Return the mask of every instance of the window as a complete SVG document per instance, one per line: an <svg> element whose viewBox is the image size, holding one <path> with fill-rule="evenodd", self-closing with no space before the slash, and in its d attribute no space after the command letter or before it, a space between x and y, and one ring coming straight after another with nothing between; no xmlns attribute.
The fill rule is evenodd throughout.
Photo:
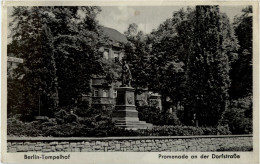
<svg viewBox="0 0 260 164"><path fill-rule="evenodd" d="M103 90L103 97L108 97L108 91L107 90Z"/></svg>
<svg viewBox="0 0 260 164"><path fill-rule="evenodd" d="M114 91L113 96L115 99L117 96L117 91Z"/></svg>
<svg viewBox="0 0 260 164"><path fill-rule="evenodd" d="M119 54L116 52L114 52L114 57L117 58L119 57Z"/></svg>
<svg viewBox="0 0 260 164"><path fill-rule="evenodd" d="M119 56L118 52L115 52L114 54L114 58L115 62L119 61Z"/></svg>
<svg viewBox="0 0 260 164"><path fill-rule="evenodd" d="M94 90L94 97L98 97L98 90Z"/></svg>
<svg viewBox="0 0 260 164"><path fill-rule="evenodd" d="M111 59L114 59L114 55L115 55L113 51L111 53Z"/></svg>
<svg viewBox="0 0 260 164"><path fill-rule="evenodd" d="M105 59L108 59L108 52L106 51L104 51L103 56Z"/></svg>

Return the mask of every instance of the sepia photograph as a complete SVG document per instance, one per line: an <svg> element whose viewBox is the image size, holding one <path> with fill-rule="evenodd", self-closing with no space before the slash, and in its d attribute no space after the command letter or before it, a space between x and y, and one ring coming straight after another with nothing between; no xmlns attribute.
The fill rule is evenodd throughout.
<svg viewBox="0 0 260 164"><path fill-rule="evenodd" d="M184 155L174 155L175 152L220 152L220 154L210 155L211 159L235 159L240 158L239 152L251 153L257 151L252 147L259 142L252 137L259 131L253 131L253 102L254 98L253 59L253 36L254 5L230 5L219 4L163 5L80 5L74 4L73 6L59 5L28 5L6 6L7 27L6 50L6 68L6 114L6 148L7 154L23 153L23 159L69 159L72 154L60 154L66 152L172 152L166 155L159 154L157 159L187 159ZM57 152L56 156L48 156Z"/></svg>

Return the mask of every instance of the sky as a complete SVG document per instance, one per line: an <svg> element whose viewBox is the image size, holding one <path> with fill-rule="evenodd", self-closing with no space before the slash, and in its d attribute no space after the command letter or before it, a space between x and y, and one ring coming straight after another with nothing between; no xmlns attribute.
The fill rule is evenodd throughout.
<svg viewBox="0 0 260 164"><path fill-rule="evenodd" d="M146 33L150 33L153 29L155 29L163 22L168 18L171 18L174 11L178 11L182 8L186 9L186 6L131 6L103 6L102 8L101 6L102 12L97 16L97 20L98 18L100 24L117 30L122 33L126 31L128 27L128 25L132 23L136 23L138 26L139 30L141 30ZM241 10L247 6L220 6L220 11L227 14L227 15L230 19L231 23L232 22L235 15L239 15L241 14Z"/></svg>
<svg viewBox="0 0 260 164"><path fill-rule="evenodd" d="M130 23L135 23L138 25L138 29L143 31L144 33L148 34L154 29L155 29L168 18L172 17L173 12L180 10L181 8L185 8L188 6L101 6L102 10L97 17L97 19L101 25L115 29L122 33L126 31ZM220 6L220 11L227 14L231 22L232 22L235 15L240 15L243 8L247 6ZM10 6L8 9L8 21L11 21L10 16L13 10ZM8 29L8 36L10 33L10 29ZM10 42L10 37L7 41Z"/></svg>

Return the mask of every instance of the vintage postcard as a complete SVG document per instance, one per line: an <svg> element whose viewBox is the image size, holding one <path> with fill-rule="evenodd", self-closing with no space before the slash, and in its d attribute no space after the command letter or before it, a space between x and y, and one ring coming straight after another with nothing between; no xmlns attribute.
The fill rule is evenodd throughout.
<svg viewBox="0 0 260 164"><path fill-rule="evenodd" d="M2 1L2 34L1 71L2 75L1 138L2 163L10 163L132 163L259 163L259 15L258 2L254 1L190 1L156 1L44 1Z"/></svg>

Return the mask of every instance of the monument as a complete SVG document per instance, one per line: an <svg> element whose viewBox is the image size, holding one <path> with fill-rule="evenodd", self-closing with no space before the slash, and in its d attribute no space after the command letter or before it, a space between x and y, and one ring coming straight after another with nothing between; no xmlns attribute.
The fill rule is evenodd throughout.
<svg viewBox="0 0 260 164"><path fill-rule="evenodd" d="M117 96L115 109L112 114L112 120L116 122L116 126L121 127L126 129L130 129L134 130L139 129L143 129L152 128L153 125L145 122L146 121L140 121L138 117L138 111L136 110L135 101L135 96L134 92L135 90L131 85L132 76L128 65L124 59L123 59L121 64L122 66L122 85L118 88L116 88L117 92Z"/></svg>

